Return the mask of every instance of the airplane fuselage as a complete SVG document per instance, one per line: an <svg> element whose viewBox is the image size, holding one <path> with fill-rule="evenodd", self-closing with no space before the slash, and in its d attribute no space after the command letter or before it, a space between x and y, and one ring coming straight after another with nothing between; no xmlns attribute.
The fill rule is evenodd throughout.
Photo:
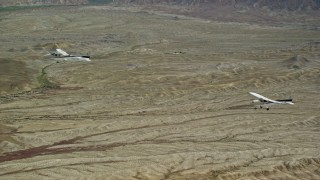
<svg viewBox="0 0 320 180"><path fill-rule="evenodd" d="M83 61L91 61L90 58L90 56L81 56L67 55L63 55L55 53L50 54L55 57L54 58L62 59L64 60L68 60Z"/></svg>
<svg viewBox="0 0 320 180"><path fill-rule="evenodd" d="M251 101L254 103L260 103L254 107L256 108L254 109L257 109L257 107L263 108L264 107L268 110L269 110L269 106L275 105L288 104L292 105L295 104L291 101L293 101L290 97L290 99L277 100L273 100L265 97L259 94L252 92L250 92L248 93L256 97L258 99Z"/></svg>
<svg viewBox="0 0 320 180"><path fill-rule="evenodd" d="M260 102L265 104L272 103L272 102L262 99L257 99L259 100L253 100L253 103L259 103ZM290 99L284 99L282 100L276 100L274 101L280 102L285 104L287 102L291 102L294 100Z"/></svg>

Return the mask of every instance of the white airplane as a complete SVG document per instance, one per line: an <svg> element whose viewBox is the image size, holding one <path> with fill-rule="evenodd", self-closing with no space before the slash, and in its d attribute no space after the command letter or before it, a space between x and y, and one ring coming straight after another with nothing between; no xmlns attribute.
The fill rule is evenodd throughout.
<svg viewBox="0 0 320 180"><path fill-rule="evenodd" d="M255 100L253 100L253 103L260 103L260 104L255 106L255 109L259 108L257 107L263 108L267 108L265 109L269 110L269 106L274 105L283 105L288 104L293 105L294 103L293 104L291 97L290 99L278 100L272 100L261 95L253 92L249 92L249 93L259 99Z"/></svg>
<svg viewBox="0 0 320 180"><path fill-rule="evenodd" d="M50 55L54 57L55 58L57 58L65 60L81 61L91 61L90 58L90 56L77 56L71 55L60 49L56 49L55 51L49 54Z"/></svg>

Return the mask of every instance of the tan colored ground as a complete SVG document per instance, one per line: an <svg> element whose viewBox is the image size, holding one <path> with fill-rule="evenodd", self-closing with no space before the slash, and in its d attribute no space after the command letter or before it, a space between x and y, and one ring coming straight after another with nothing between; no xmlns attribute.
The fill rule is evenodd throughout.
<svg viewBox="0 0 320 180"><path fill-rule="evenodd" d="M277 27L236 23L221 23L186 17L117 7L60 7L22 11L2 12L0 17L1 65L6 61L6 68L1 67L0 130L0 179L209 179L320 179L320 63L320 30L297 27ZM272 106L270 111L252 109L250 90L274 99L293 97L295 106ZM92 62L59 62L43 58L49 49L59 47L71 53L89 53L92 57ZM43 89L37 78L44 66L47 79L61 87L57 89Z"/></svg>

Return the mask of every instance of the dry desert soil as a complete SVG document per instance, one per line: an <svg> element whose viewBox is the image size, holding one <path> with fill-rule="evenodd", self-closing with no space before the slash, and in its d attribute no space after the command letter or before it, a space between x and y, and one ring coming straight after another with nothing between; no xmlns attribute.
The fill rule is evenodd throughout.
<svg viewBox="0 0 320 180"><path fill-rule="evenodd" d="M320 29L301 25L282 25L221 22L130 7L96 6L71 6L67 7L50 7L0 12L0 96L0 179L320 179ZM270 110L253 108L250 90L274 99L293 97L295 105L271 106ZM44 56L56 47L74 54L91 55L91 62L58 61Z"/></svg>

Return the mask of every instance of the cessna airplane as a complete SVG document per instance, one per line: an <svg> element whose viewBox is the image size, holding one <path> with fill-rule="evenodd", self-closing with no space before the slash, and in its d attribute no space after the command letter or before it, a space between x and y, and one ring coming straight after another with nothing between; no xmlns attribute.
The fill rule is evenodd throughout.
<svg viewBox="0 0 320 180"><path fill-rule="evenodd" d="M55 58L57 58L65 60L81 61L91 61L90 58L90 56L77 56L71 55L60 49L55 49L57 50L49 54L50 55L54 57Z"/></svg>
<svg viewBox="0 0 320 180"><path fill-rule="evenodd" d="M274 105L283 105L288 104L293 105L292 99L278 100L272 100L261 95L253 92L249 92L249 93L259 99L255 100L253 100L253 103L260 103L260 104L255 106L255 109L257 109L257 107L264 108L265 106L266 110L269 110L269 106Z"/></svg>

